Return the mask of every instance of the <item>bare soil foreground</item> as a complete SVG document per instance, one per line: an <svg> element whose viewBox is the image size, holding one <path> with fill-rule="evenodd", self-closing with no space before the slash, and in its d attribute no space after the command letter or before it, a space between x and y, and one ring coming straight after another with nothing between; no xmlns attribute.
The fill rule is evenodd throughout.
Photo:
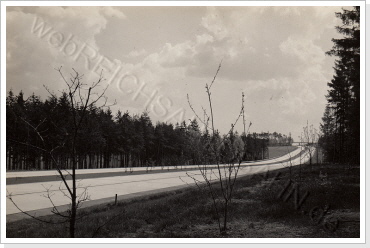
<svg viewBox="0 0 370 248"><path fill-rule="evenodd" d="M82 209L79 213L80 218L77 223L76 232L76 237L119 238L144 238L148 237L165 238L171 237L186 238L215 238L219 237L240 238L338 238L360 238L360 174L359 166L327 165L302 165L293 167L291 171L287 168L263 174L259 174L238 178L233 200L230 204L229 213L228 229L226 234L221 235L218 228L217 219L212 200L207 189L200 190L194 186L172 192L153 195L120 202L116 205L108 204ZM30 218L19 221L7 223L7 238L57 238L68 237L68 223L60 224L48 224ZM56 216L44 216L43 220L62 221Z"/></svg>

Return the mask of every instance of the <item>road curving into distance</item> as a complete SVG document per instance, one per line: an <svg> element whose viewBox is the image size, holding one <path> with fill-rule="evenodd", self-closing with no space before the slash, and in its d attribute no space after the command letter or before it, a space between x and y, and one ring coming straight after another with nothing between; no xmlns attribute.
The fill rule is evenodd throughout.
<svg viewBox="0 0 370 248"><path fill-rule="evenodd" d="M85 190L89 196L89 200L84 202L82 207L87 207L113 201L117 193L118 200L128 199L160 192L164 192L189 186L194 184L194 180L205 181L197 165L192 166L184 166L156 167L147 168L143 167L125 168L93 169L76 170L78 190L78 194L82 194ZM14 204L7 198L6 203L6 212L7 222L22 219L27 217L22 211L38 216L51 214L52 204L49 197L52 199L54 205L59 207L60 211L67 210L70 199L66 196L67 191L56 171L52 170L48 171L33 171L7 172L7 195L11 194ZM242 163L237 176L250 175L283 168L289 166L295 166L309 161L309 153L308 149L304 150L301 146L297 149L281 157L251 162ZM208 165L206 174L213 179L218 175L217 165ZM315 148L311 148L311 154L313 154ZM225 165L220 165L222 171ZM71 180L66 181L71 184Z"/></svg>

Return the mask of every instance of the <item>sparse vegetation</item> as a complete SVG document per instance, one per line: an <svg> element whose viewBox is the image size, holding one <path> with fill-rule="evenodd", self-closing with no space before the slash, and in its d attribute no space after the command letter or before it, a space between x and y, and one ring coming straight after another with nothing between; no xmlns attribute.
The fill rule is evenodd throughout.
<svg viewBox="0 0 370 248"><path fill-rule="evenodd" d="M108 37L113 30L123 30L113 18L127 16L118 10L91 11L99 22L86 28L86 33L94 26L93 36L84 35L72 42L76 30L63 23L63 31L72 31L70 38L63 42L65 35L38 19L42 12L28 10L16 16L29 19L32 14L36 15L31 31L50 43L64 43L63 48L43 54L35 42L29 43L35 54L41 54L40 60L50 64L46 55L56 63L81 65L80 55L86 55L87 70L94 74L107 62L115 66L107 70L114 73L105 87L102 70L95 83L83 84L82 75L75 71L66 79L61 66L58 70L65 89L60 91L56 82L44 87L49 95L43 100L31 91L40 95L38 82L50 80L49 75L33 65L21 52L10 52L19 47L27 47L28 43L20 44L17 28L26 26L15 22L11 26L15 30L7 62L11 68L7 84L21 91L17 95L10 89L6 98L6 131L5 168L9 176L15 171L56 170L60 186L54 191L55 175L40 173L36 176L13 176L7 180L7 204L12 204L19 212L12 216L13 209L7 208L6 238L295 238L360 238L360 165L361 157L360 130L362 105L360 99L360 6L355 6L334 14L343 22L335 28L342 37L332 38L333 46L325 55L336 57L332 73L320 55L327 43L327 34L319 39L317 34L309 39L310 34L295 32L296 26L273 16L263 20L263 27L284 27L284 31L265 48L257 37L269 40L268 31L256 36L262 27L258 19L246 28L241 28L248 19L235 23L235 17L242 16L244 12L226 11L222 22L217 21L222 12L213 12L217 8L208 8L192 16L195 21L199 20L202 33L175 35L178 42L160 45L163 39L150 40L150 50L143 41L142 48L131 45L136 39L124 41L126 56L120 51L120 58L109 59L95 51L89 56L83 52L90 42L101 45L108 44L102 34ZM198 86L214 62L202 63L211 56L225 59L229 71L223 75L225 85L216 93L213 87L221 66L220 62L212 81L205 85L205 106L192 106L203 103ZM296 134L297 119L312 118L301 131L299 153L290 154L295 148L292 136L275 132L248 133L253 122L245 119L254 119L255 130L278 129ZM331 73L333 77L328 84L327 103L320 128L314 128L320 103L319 80ZM118 87L109 94L120 97L122 107L135 111L144 111L140 114L118 111L114 114L107 104L106 91L111 82ZM250 163L252 170L239 177L239 170L244 162L279 157L289 153L283 159ZM326 15L315 8L315 12L304 10L308 15L296 20L321 16L317 21L334 23ZM38 195L45 197L51 210L49 216L33 216L45 203L38 200ZM189 90L187 100L194 115L190 120L183 105L183 90ZM82 203L90 200L88 187L96 189L93 203L102 205L82 208ZM75 173L79 169L121 168L126 170L108 170L96 173ZM15 187L31 182L44 188L34 190L28 185L22 185L18 193ZM138 179L116 183L122 175L129 177L135 175ZM88 186L79 185L79 180L88 179L97 184ZM54 201L57 190L68 202ZM321 27L318 34L331 33L326 24ZM151 29L153 34L164 31L169 34L167 27ZM28 215L23 220L12 221L10 217L22 215ZM261 174L245 175L263 169L274 169ZM138 21L139 31L151 27ZM158 123L152 123L151 112L156 112ZM42 183L52 179L54 184L46 188ZM103 178L108 185L97 183L94 178ZM214 105L215 101L223 97L224 105ZM127 17L131 20L138 18L128 10ZM110 53L120 47L99 49ZM168 178L155 177L155 173L168 174ZM241 94L240 106L232 99ZM64 50L80 51L77 57ZM173 27L187 20L186 14ZM174 185L177 179L183 180L184 185ZM243 122L243 131L237 130L239 122ZM114 194L116 202L106 203ZM192 85L182 84L185 80L193 81ZM234 108L235 119L228 118ZM124 79L131 74L135 81ZM167 193L148 194L157 190ZM247 41L242 33L249 32ZM263 13L271 15L272 8ZM184 168L185 172L171 174ZM71 57L64 63L64 55ZM21 8L10 8L9 13ZM232 126L226 131L225 123ZM28 202L30 211L24 210ZM154 24L155 10L151 15ZM245 117L244 109L251 114ZM155 184L161 179L165 184ZM53 24L60 23L50 18ZM229 89L232 94L223 94ZM21 88L29 95L25 97ZM186 36L186 43L180 42ZM216 106L223 112L215 111ZM307 163L304 156L310 157Z"/></svg>
<svg viewBox="0 0 370 248"><path fill-rule="evenodd" d="M359 167L353 167L349 170L347 166L333 165L328 165L326 171L328 176L324 178L320 176L320 166L314 166L312 173L309 165L302 165L302 179L299 185L299 192L311 192L299 210L295 209L293 197L285 201L276 197L281 190L281 187L289 177L289 168L284 168L272 173L249 176L239 178L235 186L234 197L230 204L228 232L226 237L260 238L285 237L321 238L359 237L360 228L359 223L359 207L360 192ZM186 189L120 202L115 206L111 204L82 209L79 214L89 214L89 225L82 221L76 224L76 237L85 237L89 238L93 236L92 230L96 229L114 216L118 216L102 227L94 237L114 238L175 237L191 238L221 237L211 199L207 196L207 192L192 187ZM31 219L26 219L18 222L7 223L7 237L37 237L41 238L56 237L68 237L68 226L63 224L51 226ZM335 231L326 230L323 225L323 221L317 222L316 218L310 218L310 210L315 207L323 208L330 206L325 217L334 217L338 219L339 223ZM279 179L269 188L269 183L277 171L281 173ZM294 167L293 181L298 178L297 167Z"/></svg>
<svg viewBox="0 0 370 248"><path fill-rule="evenodd" d="M66 79L62 72L62 67L56 69L59 73L66 88L62 93L60 99L64 99L68 106L64 110L64 115L67 117L62 125L50 116L46 114L37 118L31 114L34 111L39 112L41 108L36 103L30 112L30 106L23 101L23 97L18 99L16 108L9 107L7 112L19 123L23 124L27 131L27 138L23 137L19 140L8 137L7 141L28 152L30 147L45 158L47 157L52 164L52 168L56 170L61 180L61 184L59 190L64 196L70 200L70 207L66 213L61 213L58 207L54 202L53 195L48 188L45 188L45 195L49 200L53 213L61 219L57 221L42 220L27 213L22 210L23 206L18 205L13 199L12 192L8 192L7 197L15 206L16 208L30 217L47 224L69 223L69 233L71 238L75 238L75 227L77 219L77 211L83 202L89 200L89 195L85 187L82 193L77 193L77 189L76 170L81 162L79 156L81 153L79 144L82 140L81 135L85 130L83 123L85 123L88 110L94 107L96 103L101 102L101 108L107 107L107 100L105 93L108 86L98 91L104 79L101 72L100 76L96 81L89 84L83 83L83 76L73 69L70 78ZM60 159L60 149L69 158L71 171L68 171ZM58 133L57 137L47 135L50 127ZM56 100L58 97L45 86L50 95L50 99ZM56 106L49 109L52 114ZM71 181L67 182L67 177L70 177ZM34 139L30 139L31 133ZM11 100L10 96L7 100Z"/></svg>
<svg viewBox="0 0 370 248"><path fill-rule="evenodd" d="M208 99L209 109L210 115L203 107L204 116L207 117L203 122L206 128L206 133L211 132L206 137L206 141L204 149L206 151L201 156L207 155L210 157L200 161L198 168L202 176L202 180L198 180L188 174L187 175L192 178L199 189L207 191L211 197L214 209L214 214L216 217L220 233L225 236L227 233L228 218L235 185L241 163L246 154L247 140L246 136L252 123L250 122L247 133L246 131L244 107L244 95L243 91L240 111L235 121L231 123L231 128L229 132L221 138L217 129L215 128L211 88L215 81L218 73L221 67L221 62L211 83L205 86ZM242 116L243 122L243 132L241 138L238 134L238 132L233 129ZM188 94L188 102L190 107L199 120L202 121L190 102ZM215 170L209 169L209 161L213 161L217 167ZM214 188L213 180L218 181L218 186Z"/></svg>

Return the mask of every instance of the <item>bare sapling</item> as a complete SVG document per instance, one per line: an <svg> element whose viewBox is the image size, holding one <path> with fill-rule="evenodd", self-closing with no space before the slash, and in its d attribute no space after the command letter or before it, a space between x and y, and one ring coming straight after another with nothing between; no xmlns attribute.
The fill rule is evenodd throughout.
<svg viewBox="0 0 370 248"><path fill-rule="evenodd" d="M39 140L38 144L24 143L23 145L32 147L41 151L51 159L54 168L57 172L61 180L61 184L59 190L70 202L68 212L61 212L54 203L53 198L53 191L49 188L45 188L46 193L44 196L49 199L52 206L52 213L62 218L62 221L48 221L39 218L24 211L18 206L9 192L7 196L10 201L23 213L32 218L51 224L69 223L69 236L74 239L76 230L76 221L85 216L77 216L77 212L83 202L89 200L89 195L86 187L80 187L76 175L76 169L79 162L79 153L77 144L87 115L88 109L95 106L96 103L100 104L100 108L109 107L105 95L108 85L105 87L101 86L105 80L101 72L97 81L88 85L82 82L83 76L73 69L73 72L68 80L64 76L62 72L62 67L56 69L61 77L66 87L62 93L68 97L69 110L67 118L70 120L71 124L68 128L60 126L47 116L42 120L37 123L33 123L25 118L19 117L37 136ZM48 136L44 134L47 128L44 124L47 122L54 126L60 133L63 138L61 142L57 144L51 144ZM57 153L62 148L69 153L64 155L68 156L71 162L69 170L62 165ZM50 95L56 99L58 97L45 86L44 86ZM78 192L78 188L83 188L82 192Z"/></svg>
<svg viewBox="0 0 370 248"><path fill-rule="evenodd" d="M311 124L310 127L307 120L307 124L303 129L303 137L305 144L305 150L307 150L309 158L309 163L311 167L311 171L313 165L312 160L314 153L316 149L315 148L317 144L318 139L317 130Z"/></svg>
<svg viewBox="0 0 370 248"><path fill-rule="evenodd" d="M205 86L208 99L209 109L209 115L203 107L203 121L199 116L192 106L189 95L187 95L189 105L198 120L204 125L206 140L202 154L203 162L198 164L198 168L201 176L200 180L194 175L186 174L193 179L197 187L202 190L206 189L211 196L220 234L227 235L227 228L229 209L233 195L233 191L241 164L246 151L246 145L238 134L234 129L240 118L243 116L244 134L245 136L244 98L244 93L242 93L242 101L240 111L234 123L231 124L231 128L227 134L221 137L218 131L215 127L214 118L214 114L212 102L212 94L211 90L221 66L221 62L210 85Z"/></svg>

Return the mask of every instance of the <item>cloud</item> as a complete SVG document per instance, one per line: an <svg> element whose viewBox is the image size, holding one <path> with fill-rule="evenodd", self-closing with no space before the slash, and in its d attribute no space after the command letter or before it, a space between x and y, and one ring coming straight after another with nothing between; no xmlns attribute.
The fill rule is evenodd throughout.
<svg viewBox="0 0 370 248"><path fill-rule="evenodd" d="M331 17L327 15L319 14L322 9L311 7L279 8L264 7L248 8L219 8L209 7L200 24L206 29L205 33L183 43L173 44L167 44L158 55L164 66L188 66L187 75L193 75L201 77L211 77L214 72L211 68L217 67L218 63L223 59L225 72L221 76L233 80L266 80L278 77L293 77L299 75L307 64L313 65L318 63L322 64L324 59L324 51L314 43L319 39L328 25L321 25ZM313 22L312 16L319 18ZM287 20L287 16L292 19Z"/></svg>
<svg viewBox="0 0 370 248"><path fill-rule="evenodd" d="M205 32L181 43L175 44L165 44L159 52L148 56L156 68L155 73L167 76L174 67L183 78L183 71L186 77L198 82L203 81L207 82L212 79L220 61L223 60L218 82L222 81L221 92L238 93L230 88L244 90L257 101L267 101L272 97L274 104L269 111L285 116L289 116L288 120L294 119L296 115L302 116L312 112L312 105L322 106L324 102L328 77L327 57L325 57L325 50L320 46L321 40L328 28L334 30L333 12L335 8L298 7L292 8L280 8L263 7L259 8L208 8L206 14L202 19L201 25L205 28ZM174 88L168 80L168 84L163 83L163 88Z"/></svg>
<svg viewBox="0 0 370 248"><path fill-rule="evenodd" d="M201 25L207 29L215 38L219 40L223 39L228 36L229 32L230 32L226 27L224 20L224 16L221 12L221 8L212 7L208 7L207 10L206 16L202 18L202 20Z"/></svg>
<svg viewBox="0 0 370 248"><path fill-rule="evenodd" d="M272 122L279 122L283 126L289 126L289 123L298 123L297 119L310 115L319 120L321 115L313 112L325 105L326 83L332 75L332 58L325 57L324 53L332 45L330 40L336 32L334 28L336 23L334 13L340 9L336 7L210 7L196 13L202 16L197 24L186 21L185 15L181 20L163 12L160 19L166 23L171 22L167 30L149 30L148 33L163 37L174 37L170 39L140 39L141 46L137 46L137 41L134 30L147 30L150 25L146 22L144 29L140 19L135 19L135 15L124 15L125 8L105 7L22 7L7 9L7 89L13 88L16 93L21 89L30 95L33 91L42 96L47 95L42 85L46 84L56 91L65 88L55 68L63 65L66 74L73 68L85 73L85 81L95 80L103 67L108 82L112 76L113 80L106 94L111 100L116 99L119 104L115 107L138 113L147 108L152 111L154 120L163 120L180 109L186 109L185 120L193 115L187 106L186 93L191 94L195 106L208 106L204 94L204 85L211 81L221 60L222 66L214 86L214 95L216 112L220 122L228 129L235 110L237 115L241 91L245 92L248 105L248 116L260 130L267 130ZM126 38L127 33L119 26L129 20L131 26L130 39ZM125 55L121 55L120 47L124 47ZM109 52L112 58L107 57L102 51ZM162 42L153 44L154 40ZM114 74L117 68L120 73Z"/></svg>
<svg viewBox="0 0 370 248"><path fill-rule="evenodd" d="M156 54L158 63L165 67L180 67L189 65L191 62L191 60L194 55L194 43L189 41L186 41L186 42L172 46L170 43L166 43L162 49L158 54Z"/></svg>
<svg viewBox="0 0 370 248"><path fill-rule="evenodd" d="M99 53L99 47L96 41L96 37L106 27L109 18L114 18L125 19L125 15L112 7L45 7L28 7L10 8L7 12L7 89L13 88L16 92L22 90L28 94L40 90L40 94L44 96L43 85L48 84L52 90L60 90L65 87L62 83L58 74L54 69L63 65L67 72L74 68L80 71L86 71L87 65L90 70L85 76L86 80L96 78L97 74L90 72L94 62L98 61ZM88 55L90 59L86 59Z"/></svg>
<svg viewBox="0 0 370 248"><path fill-rule="evenodd" d="M124 15L120 10L119 12L119 10L109 6L105 7L100 7L100 11L107 17L113 17L121 19L126 19L125 13Z"/></svg>
<svg viewBox="0 0 370 248"><path fill-rule="evenodd" d="M137 51L139 50L134 50L129 53L126 57L129 58L133 58L142 56L147 54L146 50L144 49L140 49L142 50Z"/></svg>

